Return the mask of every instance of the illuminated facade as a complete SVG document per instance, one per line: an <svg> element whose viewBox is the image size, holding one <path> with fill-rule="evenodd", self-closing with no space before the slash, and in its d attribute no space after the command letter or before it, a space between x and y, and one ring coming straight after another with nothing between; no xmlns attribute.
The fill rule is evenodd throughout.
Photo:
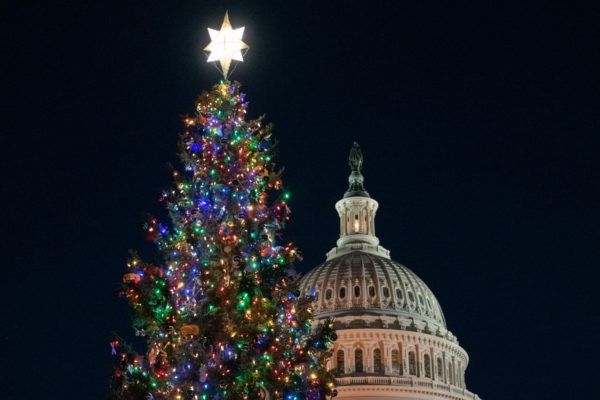
<svg viewBox="0 0 600 400"><path fill-rule="evenodd" d="M375 234L375 217L378 204L363 187L362 158L359 147L355 143L350 156L351 174L349 180L351 186L336 206L340 219L340 236L335 247L327 253L326 261L309 272L302 279L300 289L305 294L315 294L315 323L330 317L334 318L338 336L334 346L333 356L328 367L335 369L338 398L359 400L390 399L427 399L478 400L478 395L467 391L464 376L469 360L468 354L458 343L457 339L447 328L442 310L435 296L427 286L414 272L390 258L390 252L381 246Z"/></svg>

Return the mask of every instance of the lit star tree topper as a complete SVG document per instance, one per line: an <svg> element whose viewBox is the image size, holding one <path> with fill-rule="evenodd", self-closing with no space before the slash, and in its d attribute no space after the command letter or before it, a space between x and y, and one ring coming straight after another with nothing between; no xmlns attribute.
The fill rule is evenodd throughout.
<svg viewBox="0 0 600 400"><path fill-rule="evenodd" d="M207 62L213 62L218 61L220 65L223 76L226 80L228 75L232 61L238 61L243 62L243 57L249 46L241 40L244 32L244 27L233 29L229 20L228 13L226 12L220 31L208 28L209 34L212 42L203 50L211 53L208 56Z"/></svg>

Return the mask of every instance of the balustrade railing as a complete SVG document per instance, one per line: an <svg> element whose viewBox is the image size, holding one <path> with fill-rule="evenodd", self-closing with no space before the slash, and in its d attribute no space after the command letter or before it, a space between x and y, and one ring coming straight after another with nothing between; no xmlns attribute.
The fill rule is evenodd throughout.
<svg viewBox="0 0 600 400"><path fill-rule="evenodd" d="M421 388L426 388L435 390L448 392L459 395L466 399L480 400L477 395L463 388L458 387L441 382L437 382L430 379L425 379L414 377L373 376L371 375L366 375L362 376L359 375L355 376L343 376L335 378L337 386L362 385L388 385L405 386Z"/></svg>

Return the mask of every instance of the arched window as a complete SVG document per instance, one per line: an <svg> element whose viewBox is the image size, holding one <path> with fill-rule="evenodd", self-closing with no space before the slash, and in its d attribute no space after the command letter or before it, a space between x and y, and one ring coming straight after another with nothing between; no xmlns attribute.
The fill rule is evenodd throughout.
<svg viewBox="0 0 600 400"><path fill-rule="evenodd" d="M338 350L337 353L337 370L338 374L343 374L345 370L344 357L344 351L342 350Z"/></svg>
<svg viewBox="0 0 600 400"><path fill-rule="evenodd" d="M345 287L341 287L339 290L339 296L341 299L345 298L346 294L346 289Z"/></svg>
<svg viewBox="0 0 600 400"><path fill-rule="evenodd" d="M398 374L402 374L401 367L400 359L398 350L394 349L391 353L392 367L394 373Z"/></svg>
<svg viewBox="0 0 600 400"><path fill-rule="evenodd" d="M375 297L375 287L373 286L369 286L368 290L369 292L369 296L371 297Z"/></svg>
<svg viewBox="0 0 600 400"><path fill-rule="evenodd" d="M409 374L412 375L417 375L416 358L416 356L414 352L412 351L408 353L409 369Z"/></svg>
<svg viewBox="0 0 600 400"><path fill-rule="evenodd" d="M401 290L400 288L396 288L395 291L397 299L397 300L401 301L403 299L403 295Z"/></svg>
<svg viewBox="0 0 600 400"><path fill-rule="evenodd" d="M358 298L359 296L360 298L360 286L355 286L354 289L354 297Z"/></svg>
<svg viewBox="0 0 600 400"><path fill-rule="evenodd" d="M437 359L437 376L439 380L442 380L443 376L443 362L441 358L439 356Z"/></svg>
<svg viewBox="0 0 600 400"><path fill-rule="evenodd" d="M362 349L356 349L355 352L355 372L358 373L362 373L363 371L363 354Z"/></svg>
<svg viewBox="0 0 600 400"><path fill-rule="evenodd" d="M390 294L389 289L388 287L383 287L382 291L383 295L385 298L389 298Z"/></svg>
<svg viewBox="0 0 600 400"><path fill-rule="evenodd" d="M451 362L448 362L448 367L447 371L449 379L448 378L448 383L452 385L454 385L454 379L453 370Z"/></svg>
<svg viewBox="0 0 600 400"><path fill-rule="evenodd" d="M431 372L431 360L429 355L425 353L424 358L424 362L425 376L426 378L430 378L432 377Z"/></svg>
<svg viewBox="0 0 600 400"><path fill-rule="evenodd" d="M381 357L381 350L379 349L374 349L373 354L373 359L374 373L379 374L383 374L382 360Z"/></svg>
<svg viewBox="0 0 600 400"><path fill-rule="evenodd" d="M332 296L332 289L328 289L326 290L325 299L327 300L331 300Z"/></svg>

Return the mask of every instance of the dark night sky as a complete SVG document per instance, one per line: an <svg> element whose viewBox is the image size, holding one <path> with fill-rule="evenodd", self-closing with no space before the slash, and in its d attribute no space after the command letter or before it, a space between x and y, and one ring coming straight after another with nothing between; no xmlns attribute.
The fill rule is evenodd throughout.
<svg viewBox="0 0 600 400"><path fill-rule="evenodd" d="M113 1L4 5L0 18L3 41L2 131L4 219L4 293L0 357L2 365L0 396L4 399L104 399L112 360L108 343L114 330L131 339L129 309L116 295L129 248L136 248L152 260L154 252L141 230L142 212L164 215L155 195L171 183L166 163L177 163L176 144L182 115L193 112L195 98L219 78L200 50L209 40L206 27L218 28L227 8L234 26L245 25L250 51L235 73L250 101L250 116L267 115L280 142L278 162L286 167L285 181L293 194L293 217L285 235L301 247L306 258L299 268L303 272L320 263L337 238L338 221L333 206L347 188L347 153L353 140L361 142L365 156L366 187L379 202L378 235L395 259L416 271L440 299L448 324L472 359L466 376L468 388L486 399L579 399L596 397L598 372L598 269L600 258L598 170L599 135L600 8L564 2L475 2L471 4L415 2L236 2L198 1L179 2Z"/></svg>

